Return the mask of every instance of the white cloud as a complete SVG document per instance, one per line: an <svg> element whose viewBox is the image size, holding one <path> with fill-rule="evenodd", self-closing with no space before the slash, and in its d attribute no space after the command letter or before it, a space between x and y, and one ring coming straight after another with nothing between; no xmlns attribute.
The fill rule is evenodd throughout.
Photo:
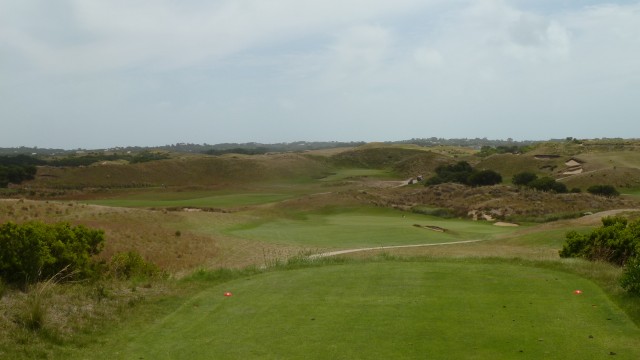
<svg viewBox="0 0 640 360"><path fill-rule="evenodd" d="M416 64L420 67L428 68L439 67L444 64L444 59L442 55L438 50L426 47L422 47L414 50L413 54L413 58Z"/></svg>
<svg viewBox="0 0 640 360"><path fill-rule="evenodd" d="M333 30L355 22L397 14L425 6L423 2L416 0L400 0L392 2L380 0L307 1L287 0L268 1L256 0L228 0L212 2L195 1L187 2L177 2L166 0L129 1L125 0L69 0L69 16L88 41L72 42L62 45L48 43L45 35L36 31L27 31L31 22L37 23L42 15L27 6L20 8L22 23L0 26L0 33L14 49L23 53L40 68L73 72L80 70L97 71L133 66L148 65L171 68L188 66L222 58L258 46L262 47ZM0 2L0 12L13 10L10 1ZM56 27L65 27L69 24L57 23Z"/></svg>
<svg viewBox="0 0 640 360"><path fill-rule="evenodd" d="M338 1L260 0L176 1L162 0L57 0L0 0L0 79L0 119L11 119L11 126L47 130L46 138L65 138L69 128L88 129L82 140L120 139L122 126L131 134L142 134L151 126L157 126L154 143L171 141L173 135L189 142L189 134L210 143L218 141L331 139L355 140L404 138L426 136L500 136L516 138L582 136L572 131L588 121L592 137L633 134L640 107L633 95L640 92L640 2L589 6L564 2L560 9L550 0L541 5L530 0L430 0L346 0ZM29 134L29 130L1 131L0 141L9 144L17 138L6 134ZM94 135L97 122L111 125L100 133L105 136Z"/></svg>
<svg viewBox="0 0 640 360"><path fill-rule="evenodd" d="M337 40L334 45L330 46L330 56L329 63L330 71L340 79L372 75L384 66L393 42L392 37L388 30L378 26L370 26L356 26L351 28L339 35Z"/></svg>

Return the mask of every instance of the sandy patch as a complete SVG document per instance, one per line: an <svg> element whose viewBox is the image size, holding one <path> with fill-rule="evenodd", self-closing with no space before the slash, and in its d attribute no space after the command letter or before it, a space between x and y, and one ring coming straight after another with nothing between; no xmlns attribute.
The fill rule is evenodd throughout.
<svg viewBox="0 0 640 360"><path fill-rule="evenodd" d="M510 227L518 227L519 225L514 223L502 222L495 222L494 224L495 226Z"/></svg>

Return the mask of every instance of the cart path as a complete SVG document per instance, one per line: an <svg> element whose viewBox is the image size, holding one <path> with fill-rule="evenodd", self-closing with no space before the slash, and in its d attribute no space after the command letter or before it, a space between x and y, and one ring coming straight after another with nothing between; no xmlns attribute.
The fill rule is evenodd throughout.
<svg viewBox="0 0 640 360"><path fill-rule="evenodd" d="M478 239L474 240L470 240L449 242L435 243L421 244L407 245L385 246L376 247L360 248L342 250L334 251L311 255L308 257L311 259L334 256L339 255L357 252L377 250L393 249L435 246L450 245L470 243L480 242L485 241L494 240L496 239Z"/></svg>

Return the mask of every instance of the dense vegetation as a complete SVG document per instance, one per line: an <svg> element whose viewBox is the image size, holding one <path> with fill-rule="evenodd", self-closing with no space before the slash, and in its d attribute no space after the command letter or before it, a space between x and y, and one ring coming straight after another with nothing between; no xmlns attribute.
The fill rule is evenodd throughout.
<svg viewBox="0 0 640 360"><path fill-rule="evenodd" d="M615 196L619 196L620 194L615 188L614 186L610 185L594 185L587 188L587 192L596 195L611 197Z"/></svg>
<svg viewBox="0 0 640 360"><path fill-rule="evenodd" d="M465 161L461 161L455 164L443 165L439 166L435 169L436 175L430 178L426 181L426 185L435 185L445 183L458 183L473 186L485 186L498 184L502 182L502 176L493 170L475 170L470 164Z"/></svg>
<svg viewBox="0 0 640 360"><path fill-rule="evenodd" d="M540 191L562 193L567 193L568 189L565 184L561 183L550 177L546 176L539 178L537 175L530 172L524 172L513 175L512 182L514 185L523 186Z"/></svg>
<svg viewBox="0 0 640 360"><path fill-rule="evenodd" d="M36 173L36 165L40 165L44 162L42 161L27 155L19 155L15 156L0 156L0 188L7 187L9 183L18 184L24 181L33 179Z"/></svg>
<svg viewBox="0 0 640 360"><path fill-rule="evenodd" d="M621 282L624 288L631 292L640 294L640 219L630 222L624 217L607 217L602 219L602 226L586 234L575 231L571 231L566 234L566 241L559 253L561 257L580 257L595 261L603 261L622 266L626 265L624 274Z"/></svg>
<svg viewBox="0 0 640 360"><path fill-rule="evenodd" d="M0 225L0 282L22 286L53 278L66 280L93 279L108 277L120 279L129 279L135 277L147 278L160 274L162 270L156 265L147 261L137 252L131 251L114 254L108 263L96 261L95 256L101 252L104 246L104 230L88 228L82 225L73 226L66 222L48 224L34 221L21 224L10 222Z"/></svg>
<svg viewBox="0 0 640 360"><path fill-rule="evenodd" d="M0 225L0 276L5 282L23 285L28 283L50 278L63 271L68 271L74 279L91 277L96 272L96 265L92 260L92 256L97 254L102 250L104 239L104 231L87 228L81 225L72 226L68 223L47 224L40 222L31 222L20 225L11 222Z"/></svg>

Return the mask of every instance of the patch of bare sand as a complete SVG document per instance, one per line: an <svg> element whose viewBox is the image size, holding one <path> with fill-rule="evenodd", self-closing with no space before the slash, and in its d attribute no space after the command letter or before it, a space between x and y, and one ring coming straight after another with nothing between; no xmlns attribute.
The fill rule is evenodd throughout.
<svg viewBox="0 0 640 360"><path fill-rule="evenodd" d="M504 222L502 222L498 221L493 224L494 226L509 227L516 227L520 226L519 224Z"/></svg>

